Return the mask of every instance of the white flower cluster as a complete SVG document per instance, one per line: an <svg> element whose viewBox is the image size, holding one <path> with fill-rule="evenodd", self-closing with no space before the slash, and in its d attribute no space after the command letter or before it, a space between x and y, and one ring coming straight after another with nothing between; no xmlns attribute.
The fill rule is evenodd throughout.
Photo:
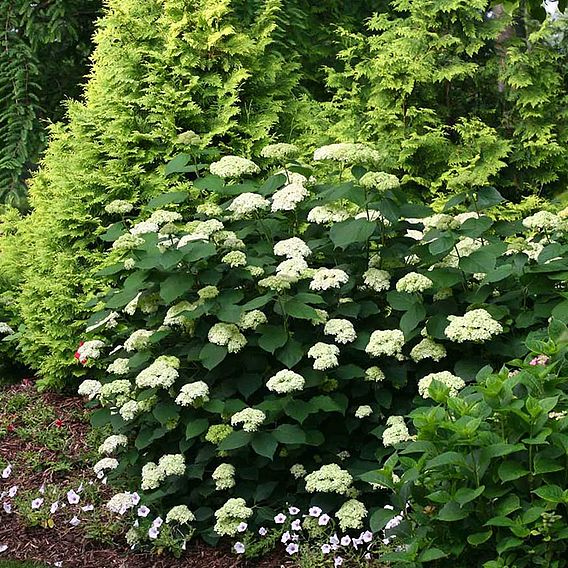
<svg viewBox="0 0 568 568"><path fill-rule="evenodd" d="M224 255L221 260L223 263L227 264L231 267L234 268L242 266L246 266L247 260L246 254L242 251L234 250Z"/></svg>
<svg viewBox="0 0 568 568"><path fill-rule="evenodd" d="M454 248L438 265L442 267L458 268L460 259L470 255L482 246L482 241L473 239L469 237L464 237L456 243Z"/></svg>
<svg viewBox="0 0 568 568"><path fill-rule="evenodd" d="M334 336L336 343L344 344L352 342L356 340L357 336L356 332L352 323L345 319L329 319L324 326L324 334Z"/></svg>
<svg viewBox="0 0 568 568"><path fill-rule="evenodd" d="M156 233L159 231L159 227L157 223L152 222L148 221L143 221L136 224L130 229L130 233L135 236L152 233Z"/></svg>
<svg viewBox="0 0 568 568"><path fill-rule="evenodd" d="M129 400L122 405L119 410L120 416L126 421L131 421L139 414L143 411L145 407L142 403L135 400Z"/></svg>
<svg viewBox="0 0 568 568"><path fill-rule="evenodd" d="M235 479L234 479L236 471L234 466L230 464L226 463L222 463L216 468L212 474L212 477L216 484L216 490L220 491L229 489L233 488L236 484Z"/></svg>
<svg viewBox="0 0 568 568"><path fill-rule="evenodd" d="M282 189L275 192L272 197L272 202L271 209L273 212L280 211L291 211L295 209L297 205L309 196L309 191L302 184L296 183L286 184Z"/></svg>
<svg viewBox="0 0 568 568"><path fill-rule="evenodd" d="M171 523L186 524L195 521L195 516L189 509L186 505L178 505L169 510L166 516L166 523Z"/></svg>
<svg viewBox="0 0 568 568"><path fill-rule="evenodd" d="M210 170L211 174L216 175L224 179L231 178L238 178L247 175L256 174L260 172L260 168L255 163L248 159L231 155L228 155L215 162L210 165Z"/></svg>
<svg viewBox="0 0 568 568"><path fill-rule="evenodd" d="M113 243L112 248L114 250L123 251L127 251L132 250L141 246L145 243L144 239L129 233L126 233L117 238Z"/></svg>
<svg viewBox="0 0 568 568"><path fill-rule="evenodd" d="M222 346L226 346L229 353L235 353L240 351L247 343L245 336L241 333L236 325L225 323L217 323L208 331L208 339L211 343Z"/></svg>
<svg viewBox="0 0 568 568"><path fill-rule="evenodd" d="M92 399L98 395L102 386L100 382L96 380L85 380L79 385L78 390L78 394L81 396L86 396L90 399Z"/></svg>
<svg viewBox="0 0 568 568"><path fill-rule="evenodd" d="M344 503L335 515L339 520L340 528L344 531L351 529L361 529L363 526L363 519L367 516L368 512L364 504L356 499L351 499Z"/></svg>
<svg viewBox="0 0 568 568"><path fill-rule="evenodd" d="M556 214L546 211L540 211L524 219L522 223L526 228L539 231L555 231L562 225L562 221Z"/></svg>
<svg viewBox="0 0 568 568"><path fill-rule="evenodd" d="M260 152L260 156L265 158L279 160L285 160L294 157L298 155L300 150L296 145L287 143L276 143L265 146Z"/></svg>
<svg viewBox="0 0 568 568"><path fill-rule="evenodd" d="M231 418L231 425L236 426L242 423L243 427L243 430L247 432L256 432L258 429L266 419L265 413L260 410L252 408L246 408L234 414Z"/></svg>
<svg viewBox="0 0 568 568"><path fill-rule="evenodd" d="M137 493L123 492L114 495L109 501L106 506L108 510L117 514L124 515L127 511L135 506L139 503L140 499L139 495Z"/></svg>
<svg viewBox="0 0 568 568"><path fill-rule="evenodd" d="M146 349L150 344L150 339L154 332L149 330L141 329L140 330L136 330L128 337L124 343L124 349L128 352L136 351L140 351Z"/></svg>
<svg viewBox="0 0 568 568"><path fill-rule="evenodd" d="M350 218L350 214L345 208L338 204L330 204L323 206L317 206L310 210L307 217L308 222L316 224L326 224L344 221Z"/></svg>
<svg viewBox="0 0 568 568"><path fill-rule="evenodd" d="M313 369L318 370L326 370L339 366L338 356L340 352L339 348L336 345L319 342L308 350L308 357L314 359Z"/></svg>
<svg viewBox="0 0 568 568"><path fill-rule="evenodd" d="M184 455L180 454L169 454L161 457L158 463L150 462L144 465L142 469L142 482L141 486L143 490L150 490L158 488L161 482L165 480L168 476L183 476L186 468Z"/></svg>
<svg viewBox="0 0 568 568"><path fill-rule="evenodd" d="M396 290L400 292L411 293L419 293L429 289L434 285L431 279L421 274L414 272L410 272L399 280L396 285Z"/></svg>
<svg viewBox="0 0 568 568"><path fill-rule="evenodd" d="M355 417L361 419L365 418L371 415L372 415L373 411L371 406L367 405L361 405L356 409L355 413Z"/></svg>
<svg viewBox="0 0 568 568"><path fill-rule="evenodd" d="M259 211L266 210L270 205L269 201L260 195L249 192L240 194L236 197L229 206L228 209L233 215L234 219L244 219Z"/></svg>
<svg viewBox="0 0 568 568"><path fill-rule="evenodd" d="M446 336L452 341L459 343L467 341L478 342L482 342L490 340L494 336L500 334L503 330L502 326L484 309L475 309L468 312L463 316L448 316L450 323L446 328L444 332Z"/></svg>
<svg viewBox="0 0 568 568"><path fill-rule="evenodd" d="M111 329L115 328L118 324L118 318L121 316L116 312L112 312L106 316L106 317L94 324L86 328L85 332L89 333L103 326L107 329ZM0 333L2 333L1 329L2 325L0 322Z"/></svg>
<svg viewBox="0 0 568 568"><path fill-rule="evenodd" d="M301 258L305 258L311 255L312 251L303 240L297 237L294 237L280 241L274 245L273 251L276 256L283 256L290 259L301 257Z"/></svg>
<svg viewBox="0 0 568 568"><path fill-rule="evenodd" d="M403 332L400 330L377 330L372 333L370 337L369 342L365 349L366 352L375 357L383 355L388 356L397 356L401 354L401 351L405 341Z"/></svg>
<svg viewBox="0 0 568 568"><path fill-rule="evenodd" d="M309 285L310 289L317 291L325 291L331 289L335 289L339 288L344 284L348 282L349 278L348 274L344 271L340 269L319 268L315 272Z"/></svg>
<svg viewBox="0 0 568 568"><path fill-rule="evenodd" d="M381 161L381 157L380 153L363 144L357 143L335 143L337 144L326 145L315 150L313 158L315 161L328 160L349 164L363 164L368 163L373 164Z"/></svg>
<svg viewBox="0 0 568 568"><path fill-rule="evenodd" d="M129 380L117 380L104 384L99 391L99 399L103 405L114 398L116 398L117 406L121 405L119 401L125 399L122 403L126 402L125 397L129 395L131 391L131 384Z"/></svg>
<svg viewBox="0 0 568 568"><path fill-rule="evenodd" d="M110 364L107 368L107 372L118 375L123 375L129 373L130 369L129 364L129 359L125 358L118 358Z"/></svg>
<svg viewBox="0 0 568 568"><path fill-rule="evenodd" d="M160 356L148 367L140 372L135 379L136 385L140 388L162 388L166 389L172 386L179 376L178 371L180 364L179 358L172 356Z"/></svg>
<svg viewBox="0 0 568 568"><path fill-rule="evenodd" d="M83 343L77 350L76 354L77 358L81 363L85 363L89 359L98 359L101 354L101 350L104 346L104 342L97 340L91 340Z"/></svg>
<svg viewBox="0 0 568 568"><path fill-rule="evenodd" d="M369 171L360 178L359 183L361 186L367 189L375 189L381 192L384 192L398 188L400 185L400 181L397 176L383 172L377 172Z"/></svg>
<svg viewBox="0 0 568 568"><path fill-rule="evenodd" d="M425 232L431 229L442 231L450 229L454 229L459 226L459 222L450 215L441 213L439 214L435 214L418 220L424 225Z"/></svg>
<svg viewBox="0 0 568 568"><path fill-rule="evenodd" d="M128 438L124 435L111 435L105 439L98 449L99 454L110 455L114 454L118 448L125 447L128 445Z"/></svg>
<svg viewBox="0 0 568 568"><path fill-rule="evenodd" d="M414 362L418 362L427 359L431 359L437 362L444 358L447 354L444 346L435 342L432 338L426 337L419 342L416 346L411 349L410 356Z"/></svg>
<svg viewBox="0 0 568 568"><path fill-rule="evenodd" d="M133 210L134 206L133 204L127 201L123 200L114 200L108 204L104 207L105 211L110 214L119 214L121 215L129 213Z"/></svg>
<svg viewBox="0 0 568 568"><path fill-rule="evenodd" d="M5 322L0 322L0 334L6 335L10 335L14 334L14 330Z"/></svg>
<svg viewBox="0 0 568 568"><path fill-rule="evenodd" d="M286 259L277 266L276 271L277 276L288 280L291 282L296 282L306 274L308 269L308 263L301 257L295 257L297 258Z"/></svg>
<svg viewBox="0 0 568 568"><path fill-rule="evenodd" d="M363 273L364 285L377 292L388 290L390 286L390 274L386 271L375 268L370 268L365 272Z"/></svg>
<svg viewBox="0 0 568 568"><path fill-rule="evenodd" d="M465 387L465 382L459 377L447 371L441 371L443 372L431 373L419 380L418 387L418 391L421 396L426 399L429 398L429 389L433 380L440 382L450 389L449 396L455 397L461 389Z"/></svg>
<svg viewBox="0 0 568 568"><path fill-rule="evenodd" d="M365 371L365 378L366 380L378 382L384 380L385 378L384 372L380 368L376 366L372 366Z"/></svg>
<svg viewBox="0 0 568 568"><path fill-rule="evenodd" d="M269 390L281 394L285 394L296 391L299 391L303 389L305 384L305 379L300 375L290 370L282 370L278 372L268 380L266 385Z"/></svg>
<svg viewBox="0 0 568 568"><path fill-rule="evenodd" d="M197 206L196 213L204 215L210 217L215 217L223 214L223 209L219 205L212 203L207 202Z"/></svg>
<svg viewBox="0 0 568 568"><path fill-rule="evenodd" d="M184 314L184 312L189 312L193 311L198 307L198 303L191 303L186 300L184 300L169 308L164 318L163 325L167 327L184 326L188 328L192 326L193 320Z"/></svg>
<svg viewBox="0 0 568 568"><path fill-rule="evenodd" d="M310 493L319 492L328 493L347 494L352 486L353 480L352 476L348 471L344 470L337 464L328 464L323 466L318 470L309 474L305 477L306 491Z"/></svg>
<svg viewBox="0 0 568 568"><path fill-rule="evenodd" d="M209 386L203 381L197 381L183 385L179 394L175 400L175 403L181 406L186 406L199 405L209 400Z"/></svg>
<svg viewBox="0 0 568 568"><path fill-rule="evenodd" d="M387 427L382 435L382 442L385 447L392 446L402 442L410 440L412 438L410 435L402 416L390 416L387 420Z"/></svg>
<svg viewBox="0 0 568 568"><path fill-rule="evenodd" d="M102 458L93 466L93 470L97 477L102 478L104 475L105 471L109 470L113 470L117 468L119 464L118 460L114 458Z"/></svg>
<svg viewBox="0 0 568 568"><path fill-rule="evenodd" d="M291 288L292 281L290 278L278 275L271 275L259 281L258 285L263 288L267 288L274 291L278 292L282 292Z"/></svg>
<svg viewBox="0 0 568 568"><path fill-rule="evenodd" d="M233 536L237 534L238 528L241 523L245 521L253 515L253 510L247 507L245 500L241 498L231 498L219 509L215 513L216 523L213 530L220 536Z"/></svg>
<svg viewBox="0 0 568 568"><path fill-rule="evenodd" d="M290 473L295 479L299 479L304 478L307 474L307 472L305 468L302 464L294 464L290 469Z"/></svg>
<svg viewBox="0 0 568 568"><path fill-rule="evenodd" d="M243 313L240 318L238 323L238 327L242 330L246 330L250 329L255 330L260 325L267 323L268 320L266 316L262 311L258 310L252 310L249 312Z"/></svg>
<svg viewBox="0 0 568 568"><path fill-rule="evenodd" d="M182 216L179 212L164 210L155 210L152 214L147 221L151 223L154 223L160 226L166 224L177 222L182 220Z"/></svg>

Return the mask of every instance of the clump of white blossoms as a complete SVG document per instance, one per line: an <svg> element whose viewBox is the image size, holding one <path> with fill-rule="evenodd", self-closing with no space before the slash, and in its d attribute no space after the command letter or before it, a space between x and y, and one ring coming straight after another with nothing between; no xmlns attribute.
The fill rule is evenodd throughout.
<svg viewBox="0 0 568 568"><path fill-rule="evenodd" d="M107 368L107 372L118 375L122 375L127 374L130 370L129 363L129 359L125 358L118 358L110 364Z"/></svg>
<svg viewBox="0 0 568 568"><path fill-rule="evenodd" d="M145 464L142 468L141 477L141 488L146 491L156 489L160 486L160 484L165 478L164 472L158 465L153 462L150 462Z"/></svg>
<svg viewBox="0 0 568 568"><path fill-rule="evenodd" d="M361 419L365 418L371 415L372 415L373 411L371 406L367 405L362 405L357 408L355 412L355 417Z"/></svg>
<svg viewBox="0 0 568 568"><path fill-rule="evenodd" d="M135 236L152 233L157 233L159 230L159 224L148 221L143 221L136 224L130 229L130 233Z"/></svg>
<svg viewBox="0 0 568 568"><path fill-rule="evenodd" d="M297 205L309 196L309 192L302 184L293 183L285 186L273 194L271 209L273 212L280 211L294 211Z"/></svg>
<svg viewBox="0 0 568 568"><path fill-rule="evenodd" d="M291 238L280 241L274 245L273 251L276 256L284 256L290 259L300 257L305 258L311 255L312 251L304 241L296 236Z"/></svg>
<svg viewBox="0 0 568 568"><path fill-rule="evenodd" d="M14 334L14 330L5 322L0 322L0 334L8 335L12 335Z"/></svg>
<svg viewBox="0 0 568 568"><path fill-rule="evenodd" d="M503 329L500 323L493 319L490 313L483 309L475 309L468 312L463 316L448 316L450 323L446 328L444 332L446 336L452 341L459 343L467 341L478 342L489 341L492 337L501 333Z"/></svg>
<svg viewBox="0 0 568 568"><path fill-rule="evenodd" d="M230 464L226 463L222 463L216 468L212 474L213 479L216 483L216 490L220 491L230 489L236 486L235 478L234 480L236 471L234 466Z"/></svg>
<svg viewBox="0 0 568 568"><path fill-rule="evenodd" d="M221 260L224 263L229 265L230 267L234 268L242 266L246 266L247 260L246 254L244 252L235 250L228 253L223 256Z"/></svg>
<svg viewBox="0 0 568 568"><path fill-rule="evenodd" d="M204 215L210 217L215 217L223 214L223 210L218 204L212 203L207 202L197 206L196 213Z"/></svg>
<svg viewBox="0 0 568 568"><path fill-rule="evenodd" d="M387 427L382 435L382 439L384 447L392 446L402 442L410 440L412 438L404 421L404 417L400 416L390 416L387 420Z"/></svg>
<svg viewBox="0 0 568 568"><path fill-rule="evenodd" d="M462 237L456 244L454 248L438 265L442 267L458 268L460 259L469 256L483 245L482 241L470 238L471 237Z"/></svg>
<svg viewBox="0 0 568 568"><path fill-rule="evenodd" d="M145 406L141 403L134 400L130 400L122 405L119 410L120 416L126 421L131 421L139 414L144 410Z"/></svg>
<svg viewBox="0 0 568 568"><path fill-rule="evenodd" d="M237 534L239 525L245 521L253 515L253 510L246 506L246 501L242 498L231 498L219 509L215 513L216 523L213 530L220 536L233 536Z"/></svg>
<svg viewBox="0 0 568 568"><path fill-rule="evenodd" d="M121 215L129 213L133 210L134 206L133 204L127 201L123 200L114 200L106 205L104 209L107 213L112 214L121 214Z"/></svg>
<svg viewBox="0 0 568 568"><path fill-rule="evenodd" d="M132 250L141 246L145 244L144 239L135 235L128 233L122 235L117 239L113 242L112 249L121 251L127 251Z"/></svg>
<svg viewBox="0 0 568 568"><path fill-rule="evenodd" d="M337 367L339 364L338 357L340 350L336 345L323 343L324 342L318 342L308 350L308 357L314 359L313 369L318 370L325 370Z"/></svg>
<svg viewBox="0 0 568 568"><path fill-rule="evenodd" d="M344 503L335 515L339 520L340 528L344 531L351 529L361 529L363 526L363 519L367 516L368 512L364 504L356 499L351 499Z"/></svg>
<svg viewBox="0 0 568 568"><path fill-rule="evenodd" d="M309 285L310 289L317 291L322 291L339 288L348 282L349 278L348 274L344 270L338 269L318 268L315 272Z"/></svg>
<svg viewBox="0 0 568 568"><path fill-rule="evenodd" d="M431 229L435 229L441 231L457 228L459 226L459 222L450 215L441 213L439 214L435 214L418 220L424 225L425 231Z"/></svg>
<svg viewBox="0 0 568 568"><path fill-rule="evenodd" d="M244 219L259 211L265 210L270 207L270 202L259 194L248 192L240 194L236 197L229 206L228 209L233 215L234 219Z"/></svg>
<svg viewBox="0 0 568 568"><path fill-rule="evenodd" d="M345 319L329 319L324 326L324 334L334 336L336 343L344 344L352 342L356 340L357 336L356 332L352 323Z"/></svg>
<svg viewBox="0 0 568 568"><path fill-rule="evenodd" d="M247 343L245 336L240 332L238 327L234 324L222 323L217 323L208 331L208 341L214 344L226 347L229 353L235 353L240 351Z"/></svg>
<svg viewBox="0 0 568 568"><path fill-rule="evenodd" d="M307 217L308 222L316 224L323 224L334 223L344 221L350 218L350 214L341 204L330 204L323 206L317 206L311 209Z"/></svg>
<svg viewBox="0 0 568 568"><path fill-rule="evenodd" d="M334 161L346 164L363 164L368 163L373 164L381 161L381 156L379 152L363 144L357 143L338 143L324 146L315 150L313 158L316 161L327 160Z"/></svg>
<svg viewBox="0 0 568 568"><path fill-rule="evenodd" d="M150 462L144 465L142 469L142 479L141 486L143 490L150 490L158 488L161 482L165 480L167 476L182 476L185 472L185 457L181 454L169 454L161 457L158 463Z"/></svg>
<svg viewBox="0 0 568 568"><path fill-rule="evenodd" d="M123 492L114 495L109 501L106 506L108 510L117 514L124 515L127 511L135 506L139 501L139 496L133 493L127 492Z"/></svg>
<svg viewBox="0 0 568 568"><path fill-rule="evenodd" d="M305 468L302 464L294 464L290 469L290 473L295 479L299 479L304 478L307 474L307 472Z"/></svg>
<svg viewBox="0 0 568 568"><path fill-rule="evenodd" d="M231 418L231 425L234 426L241 424L243 425L243 430L247 432L256 432L266 419L266 416L264 412L260 410L252 408L246 408L234 414Z"/></svg>
<svg viewBox="0 0 568 568"><path fill-rule="evenodd" d="M209 386L203 381L197 381L183 385L179 394L175 400L175 403L181 406L196 406L208 401L209 399Z"/></svg>
<svg viewBox="0 0 568 568"><path fill-rule="evenodd" d="M98 395L102 386L100 382L96 380L85 380L79 385L78 390L78 394L81 396L87 396L90 400Z"/></svg>
<svg viewBox="0 0 568 568"><path fill-rule="evenodd" d="M94 324L86 328L85 332L89 333L103 326L107 329L111 329L115 328L118 324L119 314L116 312L112 312L106 316L106 317ZM2 324L0 321L0 333L2 333Z"/></svg>
<svg viewBox="0 0 568 568"><path fill-rule="evenodd" d="M383 355L388 356L397 356L401 354L401 351L405 341L403 332L400 330L377 330L372 333L370 337L369 342L365 349L366 352L375 357Z"/></svg>
<svg viewBox="0 0 568 568"><path fill-rule="evenodd" d="M278 372L268 380L266 385L269 390L280 394L284 394L296 391L299 391L303 389L305 384L305 380L301 375L290 370L282 370Z"/></svg>
<svg viewBox="0 0 568 568"><path fill-rule="evenodd" d="M292 281L289 277L285 277L280 275L271 275L261 280L259 280L258 285L263 288L267 288L274 291L278 292L282 292L287 290L291 288Z"/></svg>
<svg viewBox="0 0 568 568"><path fill-rule="evenodd" d="M385 172L377 172L369 171L362 176L359 180L359 184L366 189L375 189L382 192L395 189L400 186L400 181L398 177L392 174L389 174Z"/></svg>
<svg viewBox="0 0 568 568"><path fill-rule="evenodd" d="M182 476L185 472L185 457L181 454L168 454L161 457L159 461L158 466L164 471L167 476Z"/></svg>
<svg viewBox="0 0 568 568"><path fill-rule="evenodd" d="M224 179L233 178L238 178L247 175L252 175L260 172L260 168L255 163L248 159L232 155L228 155L215 162L211 163L209 170L211 174L218 176Z"/></svg>
<svg viewBox="0 0 568 568"><path fill-rule="evenodd" d="M525 227L529 229L544 231L555 231L562 225L562 221L556 214L546 211L540 211L522 220L522 222Z"/></svg>
<svg viewBox="0 0 568 568"><path fill-rule="evenodd" d="M419 380L418 387L418 391L421 396L426 399L430 397L429 392L429 388L434 380L443 384L450 389L449 396L454 397L459 393L459 391L465 387L465 382L459 377L447 371L441 371L443 372L431 373Z"/></svg>
<svg viewBox="0 0 568 568"><path fill-rule="evenodd" d="M124 349L128 352L136 351L140 351L146 349L150 344L150 339L154 332L150 330L141 329L135 331L128 337L124 343Z"/></svg>
<svg viewBox="0 0 568 568"><path fill-rule="evenodd" d="M365 371L365 379L371 381L379 382L385 379L385 374L380 368L376 366L372 366Z"/></svg>
<svg viewBox="0 0 568 568"><path fill-rule="evenodd" d="M276 271L277 276L290 280L291 282L295 282L307 274L308 268L307 262L301 257L297 257L289 259L283 261L277 266Z"/></svg>
<svg viewBox="0 0 568 568"><path fill-rule="evenodd" d="M296 145L287 143L277 143L273 144L270 144L264 147L261 151L260 156L265 158L279 160L286 160L290 158L294 157L298 155L300 151Z"/></svg>
<svg viewBox="0 0 568 568"><path fill-rule="evenodd" d="M179 524L186 524L195 521L195 516L189 509L186 505L178 505L169 510L166 516L166 523L170 523L175 522Z"/></svg>
<svg viewBox="0 0 568 568"><path fill-rule="evenodd" d="M114 458L102 458L93 466L93 470L97 477L101 477L104 476L104 472L108 470L113 470L117 468L119 464L118 460Z"/></svg>
<svg viewBox="0 0 568 568"><path fill-rule="evenodd" d="M172 386L179 376L178 370L180 365L179 359L174 356L160 356L148 367L140 372L135 379L136 385L140 388L162 388L167 389Z"/></svg>
<svg viewBox="0 0 568 568"><path fill-rule="evenodd" d="M319 469L309 474L305 477L306 491L310 493L319 492L328 493L347 494L352 486L353 479L350 473L336 464L328 464L323 466Z"/></svg>
<svg viewBox="0 0 568 568"><path fill-rule="evenodd" d="M190 329L193 324L193 320L183 313L186 312L190 312L194 310L198 307L198 303L192 303L186 300L184 300L169 308L164 318L163 325L168 327L183 326Z"/></svg>
<svg viewBox="0 0 568 568"><path fill-rule="evenodd" d="M155 223L159 225L163 225L180 221L182 220L182 216L179 212L164 210L155 210L152 214L147 221L153 223Z"/></svg>
<svg viewBox="0 0 568 568"><path fill-rule="evenodd" d="M99 358L101 354L101 350L104 346L104 342L97 340L91 340L85 342L77 348L76 357L81 363L85 363L89 359L95 359Z"/></svg>
<svg viewBox="0 0 568 568"><path fill-rule="evenodd" d="M387 271L374 268L370 268L363 273L364 285L377 292L388 290L390 287L390 275Z"/></svg>
<svg viewBox="0 0 568 568"><path fill-rule="evenodd" d="M396 285L396 290L400 292L413 293L418 293L429 289L434 285L431 279L421 274L414 272L412 272L407 274L398 281Z"/></svg>
<svg viewBox="0 0 568 568"><path fill-rule="evenodd" d="M431 359L437 362L444 358L447 353L444 345L435 342L432 338L426 337L419 342L416 346L411 349L410 356L414 362L418 362L427 359Z"/></svg>
<svg viewBox="0 0 568 568"><path fill-rule="evenodd" d="M116 380L105 384L103 384L99 392L99 401L104 405L113 399L115 399L116 405L120 406L125 403L127 399L126 397L130 394L132 385L129 380Z"/></svg>
<svg viewBox="0 0 568 568"><path fill-rule="evenodd" d="M111 455L115 453L118 448L125 447L128 445L128 438L124 435L112 435L107 437L99 447L98 450L99 454Z"/></svg>
<svg viewBox="0 0 568 568"><path fill-rule="evenodd" d="M258 310L252 310L242 314L237 325L242 330L246 330L250 329L255 330L260 325L267 323L268 320L266 316L262 311Z"/></svg>

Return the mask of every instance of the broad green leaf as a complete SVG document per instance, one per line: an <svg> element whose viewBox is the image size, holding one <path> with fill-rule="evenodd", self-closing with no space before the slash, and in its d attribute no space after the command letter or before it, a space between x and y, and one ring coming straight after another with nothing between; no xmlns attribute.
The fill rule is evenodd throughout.
<svg viewBox="0 0 568 568"><path fill-rule="evenodd" d="M284 346L288 340L288 333L284 327L269 325L263 325L256 329L262 334L258 341L260 347L268 352L273 353L279 348Z"/></svg>
<svg viewBox="0 0 568 568"><path fill-rule="evenodd" d="M477 546L486 542L490 539L494 532L490 529L489 530L482 532L472 534L467 536L467 542L473 546Z"/></svg>
<svg viewBox="0 0 568 568"><path fill-rule="evenodd" d="M474 500L482 494L485 489L485 485L483 485L475 489L463 488L459 488L456 492L454 496L454 500L461 506L462 506Z"/></svg>
<svg viewBox="0 0 568 568"><path fill-rule="evenodd" d="M499 466L498 471L498 475L500 479L504 482L516 480L529 474L530 472L520 463L512 461L505 461Z"/></svg>
<svg viewBox="0 0 568 568"><path fill-rule="evenodd" d="M210 370L214 368L224 360L228 353L226 348L222 346L216 345L211 343L207 343L200 351L199 358L203 365L206 369Z"/></svg>
<svg viewBox="0 0 568 568"><path fill-rule="evenodd" d="M314 308L308 305L298 301L294 298L293 298L284 304L284 309L285 313L294 318L298 319L313 320L318 318L318 314Z"/></svg>
<svg viewBox="0 0 568 568"><path fill-rule="evenodd" d="M186 431L186 439L191 439L200 435L208 429L209 425L209 420L204 418L196 419L191 421L187 424Z"/></svg>
<svg viewBox="0 0 568 568"><path fill-rule="evenodd" d="M381 531L387 524L391 520L396 516L396 512L390 509L380 508L371 513L369 522L371 531L376 533Z"/></svg>
<svg viewBox="0 0 568 568"><path fill-rule="evenodd" d="M420 563L421 562L429 562L437 560L443 558L447 557L447 553L438 548L429 548L421 553L418 559Z"/></svg>
<svg viewBox="0 0 568 568"><path fill-rule="evenodd" d="M373 234L377 227L377 223L362 219L351 219L349 220L333 224L330 231L330 237L336 248L340 248L344 249L353 244L366 242Z"/></svg>
<svg viewBox="0 0 568 568"><path fill-rule="evenodd" d="M281 443L286 444L304 444L306 441L306 437L305 433L299 426L295 425L288 424L284 424L279 426L274 430L272 434L275 439Z"/></svg>
<svg viewBox="0 0 568 568"><path fill-rule="evenodd" d="M216 254L216 247L211 243L207 242L193 241L180 248L180 250L183 254L182 259L186 262L193 262L207 258L208 258Z"/></svg>
<svg viewBox="0 0 568 568"><path fill-rule="evenodd" d="M107 231L100 236L100 239L106 242L112 242L118 239L126 230L125 224L121 221L111 225L107 230Z"/></svg>
<svg viewBox="0 0 568 568"><path fill-rule="evenodd" d="M219 444L218 449L222 451L226 451L238 449L245 446L249 444L252 438L252 433L247 432L240 430L233 432L228 436Z"/></svg>
<svg viewBox="0 0 568 568"><path fill-rule="evenodd" d="M154 198L147 203L147 208L152 209L160 208L166 205L173 203L177 204L181 203L187 199L189 195L189 193L185 191L180 191L176 192L170 192L159 195Z"/></svg>
<svg viewBox="0 0 568 568"><path fill-rule="evenodd" d="M294 399L287 403L284 408L284 411L287 415L296 420L301 424L311 413L317 411L312 404L298 399Z"/></svg>
<svg viewBox="0 0 568 568"><path fill-rule="evenodd" d="M251 441L251 445L255 452L260 455L268 458L272 460L275 452L277 448L278 444L274 437L270 434L266 432L259 432L254 434Z"/></svg>
<svg viewBox="0 0 568 568"><path fill-rule="evenodd" d="M542 499L548 502L555 503L559 503L563 502L564 498L563 491L559 486L555 485L545 485L533 491L532 492Z"/></svg>
<svg viewBox="0 0 568 568"><path fill-rule="evenodd" d="M461 520L469 516L469 512L461 508L458 503L451 501L442 507L436 517L439 520L449 522L453 522Z"/></svg>
<svg viewBox="0 0 568 568"><path fill-rule="evenodd" d="M186 293L187 291L191 289L194 284L194 278L190 274L184 273L174 273L167 277L160 285L160 295L166 304L170 304Z"/></svg>
<svg viewBox="0 0 568 568"><path fill-rule="evenodd" d="M296 364L300 362L304 355L304 349L301 343L293 338L290 338L284 346L276 352L276 358L285 365L288 369L292 369Z"/></svg>
<svg viewBox="0 0 568 568"><path fill-rule="evenodd" d="M154 408L152 412L153 416L164 426L168 426L173 423L175 424L179 416L180 407L172 402L167 402L159 402Z"/></svg>

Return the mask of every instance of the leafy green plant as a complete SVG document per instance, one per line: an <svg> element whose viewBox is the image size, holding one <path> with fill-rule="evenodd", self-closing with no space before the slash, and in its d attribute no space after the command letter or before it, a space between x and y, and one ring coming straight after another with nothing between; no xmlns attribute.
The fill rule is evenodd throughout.
<svg viewBox="0 0 568 568"><path fill-rule="evenodd" d="M377 158L376 152L362 145L344 144L317 149L316 161L342 165L329 175L293 162L289 145L263 148L262 156L279 156L285 168L265 177L251 160L228 156L211 165L210 173L194 181L191 203L178 193L166 193L111 225L103 238L113 243L102 275L111 287L89 323L89 335L76 351L76 364L94 376L78 388L102 407L93 413L94 426L111 425L114 430L107 451L120 454L113 475L128 476L135 490L143 489L145 500L165 508L182 503L194 508L197 528L208 539L235 532L238 519L261 524L292 496L299 507L314 502L330 513L350 498L359 499L373 530L381 530L392 514L379 507L378 485L393 486L393 480L375 475L376 465L388 459L391 445L410 436L401 418L419 401L426 383L439 378L458 390L487 364L497 367L528 352L523 342L528 332L546 327L549 316L566 313L562 280L567 270L565 218L544 210L520 222L496 222L484 213L503 199L490 187L470 195L471 211L463 211L463 200L448 203L446 214L436 214L419 202L411 202L395 175L367 170ZM345 182L329 184L341 168Z"/></svg>
<svg viewBox="0 0 568 568"><path fill-rule="evenodd" d="M407 521L410 527L409 550L399 555L406 565L421 565L421 561L445 558L441 563L466 561L485 568L543 566L563 567L567 565L568 533L566 459L568 443L568 393L566 387L568 329L562 321L553 319L549 327L549 338L533 334L526 343L531 352L524 360L515 360L495 374L488 366L479 372L476 383L466 388L457 396L451 396L448 389L439 383L431 385L429 392L433 405L416 409L410 414L417 434L415 441L400 446L398 456L403 482L399 495L408 500Z"/></svg>

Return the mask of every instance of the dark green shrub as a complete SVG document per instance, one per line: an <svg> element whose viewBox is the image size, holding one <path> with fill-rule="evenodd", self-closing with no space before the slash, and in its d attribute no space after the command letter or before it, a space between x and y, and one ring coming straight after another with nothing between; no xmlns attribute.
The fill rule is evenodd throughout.
<svg viewBox="0 0 568 568"><path fill-rule="evenodd" d="M372 483L393 484L373 471L391 455L390 445L409 436L402 417L417 403L417 384L432 373L457 388L474 378L481 367L526 355L525 334L545 327L551 314L566 313L560 280L566 271L566 221L551 212L540 212L521 223L496 222L483 213L500 200L493 190L472 195L472 211L459 213L449 204L448 213L435 215L421 203L412 203L394 175L363 169L377 158L377 153L363 146L346 144L317 149L315 157L351 166L355 177L341 184L311 181L312 169L289 165L286 174L257 177L258 167L252 162L229 156L211 166L211 174L193 182L200 197L179 206L184 194L168 193L110 227L103 239L114 242L104 271L112 288L104 300L104 309L91 319L88 340L77 350L78 367L84 366L95 376L101 357L107 376L81 384L80 392L98 400L102 407L94 413L94 425L111 424L124 445L117 448L120 465L113 475L127 475L134 490L143 489L144 500L165 508L184 503L196 512L198 530L212 540L215 511L229 498L241 498L255 508L256 518L239 501L237 519L254 525L271 516L289 500L300 507L315 503L331 514L348 498L358 498L368 509L372 530L379 530L391 512L379 507L384 497ZM219 523L217 534L233 534L237 523ZM263 150L264 156L292 149L279 147ZM329 470L329 479L313 482Z"/></svg>
<svg viewBox="0 0 568 568"><path fill-rule="evenodd" d="M410 550L400 555L405 565L418 566L421 560L446 558L433 565L472 565L490 568L547 566L558 568L568 566L568 518L566 506L568 502L566 458L568 446L568 394L566 382L568 343L568 327L555 318L549 326L550 337L532 336L526 344L532 353L523 360L515 360L495 374L488 366L478 374L477 381L453 398L440 383L429 388L433 406L418 408L410 415L416 431L416 441L401 446L398 453L403 481L400 491L409 504L407 519L411 529Z"/></svg>

